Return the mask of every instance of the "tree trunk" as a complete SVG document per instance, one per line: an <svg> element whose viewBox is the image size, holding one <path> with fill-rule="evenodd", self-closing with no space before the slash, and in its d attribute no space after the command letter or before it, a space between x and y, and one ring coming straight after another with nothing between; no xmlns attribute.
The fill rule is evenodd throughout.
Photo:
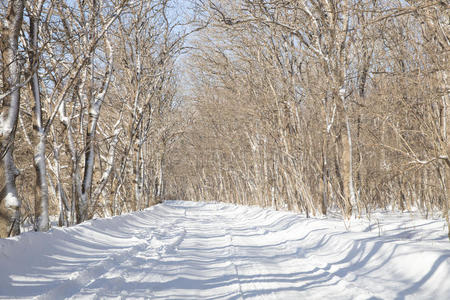
<svg viewBox="0 0 450 300"><path fill-rule="evenodd" d="M325 215L327 214L328 202L328 173L327 152L327 139L326 132L324 132L324 135L322 143L322 179L320 183L321 191L322 192L321 209L322 214Z"/></svg>
<svg viewBox="0 0 450 300"><path fill-rule="evenodd" d="M446 157L442 167L441 176L442 187L444 196L443 210L443 214L446 220L448 229L448 236L450 240L450 237L450 192L449 193L450 186L450 127L448 123L448 119L450 114L450 98L447 92L449 90L449 86L447 82L448 78L446 69L439 72L439 75L441 82L443 94L440 105L440 131L442 147L442 153L444 157ZM443 60L443 65L446 66L446 59Z"/></svg>
<svg viewBox="0 0 450 300"><path fill-rule="evenodd" d="M20 212L21 202L17 192L15 180L19 174L19 170L15 166L12 154L13 152L13 142L12 142L3 158L2 174L0 174L0 179L4 180L5 184L1 192L0 215L0 238L3 238L18 235L20 234Z"/></svg>
<svg viewBox="0 0 450 300"><path fill-rule="evenodd" d="M38 37L39 19L35 16L30 16L30 36L32 49L29 53L30 65L30 74L32 74L30 84L34 100L33 117L33 126L34 166L36 175L35 188L35 218L34 231L47 231L49 228L48 203L48 190L46 168L45 150L46 146L46 134L43 127L42 120L42 113L38 72L39 63L38 52Z"/></svg>
<svg viewBox="0 0 450 300"><path fill-rule="evenodd" d="M97 124L100 114L100 110L110 83L112 75L113 53L111 45L105 32L105 39L106 51L108 59L108 64L101 91L94 97L90 100L89 107L89 113L88 126L86 134L86 147L85 158L84 175L82 183L80 202L77 209L77 224L85 221L88 216L88 209L90 200L95 160L95 140Z"/></svg>
<svg viewBox="0 0 450 300"><path fill-rule="evenodd" d="M114 161L116 157L116 153L117 145L121 131L120 124L121 118L115 123L114 130L114 135L109 148L107 160L107 167L103 173L99 183L93 193L92 197L93 203L97 203L100 196L105 188L109 178L111 177L112 172L114 168Z"/></svg>
<svg viewBox="0 0 450 300"><path fill-rule="evenodd" d="M20 233L20 210L21 202L18 196L15 180L19 173L14 163L13 155L15 132L18 117L20 100L20 72L21 65L19 61L18 50L18 39L23 20L24 0L10 0L8 6L8 13L6 17L2 22L2 28L0 45L2 56L2 83L3 81L2 92L7 96L2 99L0 118L0 152L3 163L0 176L0 179L4 180L4 186L2 190L0 201L0 237L6 237L16 235Z"/></svg>
<svg viewBox="0 0 450 300"><path fill-rule="evenodd" d="M340 164L341 164L342 174L341 173L342 178L344 202L344 214L348 219L352 214L353 206L355 205L356 199L353 180L352 155L352 145L351 132L350 125L347 113L344 108L342 112L344 115L343 117L344 121L342 125L340 137L340 142L342 146L342 154Z"/></svg>

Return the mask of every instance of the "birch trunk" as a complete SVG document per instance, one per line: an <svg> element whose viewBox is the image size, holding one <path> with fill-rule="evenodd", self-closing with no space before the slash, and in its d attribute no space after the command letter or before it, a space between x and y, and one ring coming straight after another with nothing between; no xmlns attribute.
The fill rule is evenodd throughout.
<svg viewBox="0 0 450 300"><path fill-rule="evenodd" d="M32 75L30 83L34 101L33 116L33 126L34 166L36 175L35 188L35 218L34 231L47 231L49 228L48 203L48 191L46 165L45 153L46 143L46 134L43 127L42 120L42 113L39 82L38 71L39 64L38 51L38 36L39 20L38 16L31 15L30 18L30 44L32 48L30 52L30 72ZM39 2L42 6L42 1Z"/></svg>
<svg viewBox="0 0 450 300"><path fill-rule="evenodd" d="M103 173L99 183L93 193L92 198L93 202L96 203L104 189L110 177L114 167L114 160L116 157L116 151L120 133L121 133L120 123L122 115L121 114L119 120L115 123L114 130L114 135L108 152L107 163L107 167Z"/></svg>
<svg viewBox="0 0 450 300"><path fill-rule="evenodd" d="M56 193L60 209L59 220L59 226L69 226L69 221L67 218L66 211L70 209L62 184L61 177L61 168L59 159L60 159L60 145L55 145L53 150L54 158L54 165L56 181Z"/></svg>
<svg viewBox="0 0 450 300"><path fill-rule="evenodd" d="M448 124L448 117L450 114L450 98L447 92L449 89L447 82L447 71L443 69L440 73L441 83L443 87L443 95L441 100L440 111L440 132L442 144L443 144L442 151L444 159L445 160L442 167L441 176L441 180L443 191L444 197L443 210L443 214L446 220L448 229L448 237L450 241L450 238L450 194L449 190L450 186L450 143L449 139L450 133L450 127ZM446 62L444 58L444 67Z"/></svg>
<svg viewBox="0 0 450 300"><path fill-rule="evenodd" d="M136 152L135 171L134 169L135 177L135 181L134 179L135 187L135 195L136 209L139 210L142 208L142 192L143 182L142 173L141 171L143 168L142 147L141 138L138 139L138 144ZM143 135L141 131L139 135Z"/></svg>
<svg viewBox="0 0 450 300"><path fill-rule="evenodd" d="M106 33L105 34L105 42L108 59L108 68L104 78L103 87L99 94L92 98L89 103L89 107L88 126L86 134L86 144L85 161L84 174L81 189L80 202L77 208L77 224L85 221L88 216L88 209L90 200L95 158L95 140L97 124L100 114L100 110L110 83L112 75L113 51Z"/></svg>
<svg viewBox="0 0 450 300"><path fill-rule="evenodd" d="M327 152L327 137L325 132L324 135L322 143L322 172L321 189L322 193L321 210L322 214L325 215L327 214L328 202L328 173Z"/></svg>
<svg viewBox="0 0 450 300"><path fill-rule="evenodd" d="M21 202L18 196L15 180L19 173L15 165L13 157L15 132L18 117L20 100L20 70L21 68L18 55L18 39L23 20L24 0L11 0L8 4L8 13L6 18L2 23L2 29L0 46L2 54L2 63L3 67L2 78L3 85L2 92L6 94L1 104L0 123L0 141L1 149L0 153L2 158L3 166L0 173L0 179L4 180L4 186L1 193L0 204L0 237L6 237L16 235L20 233L20 210Z"/></svg>

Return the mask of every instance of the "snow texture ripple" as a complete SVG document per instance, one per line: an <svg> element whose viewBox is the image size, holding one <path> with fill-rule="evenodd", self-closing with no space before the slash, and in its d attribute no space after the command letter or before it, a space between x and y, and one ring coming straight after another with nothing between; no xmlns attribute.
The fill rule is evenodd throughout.
<svg viewBox="0 0 450 300"><path fill-rule="evenodd" d="M167 201L144 211L107 219L92 220L70 228L56 228L47 233L27 233L15 238L0 240L0 298L49 299L321 299L450 299L450 243L445 239L446 233L442 220L426 220L385 213L372 216L372 222L363 219L353 220L350 230L346 230L343 222L336 218L307 219L296 214L265 209L216 203L204 203L181 201Z"/></svg>

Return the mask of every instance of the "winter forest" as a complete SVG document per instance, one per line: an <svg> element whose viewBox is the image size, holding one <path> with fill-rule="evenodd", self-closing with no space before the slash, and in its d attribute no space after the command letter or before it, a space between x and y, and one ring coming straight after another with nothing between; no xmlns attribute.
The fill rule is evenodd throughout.
<svg viewBox="0 0 450 300"><path fill-rule="evenodd" d="M0 0L0 299L117 299L190 300L297 299L377 300L450 299L450 1L443 0Z"/></svg>
<svg viewBox="0 0 450 300"><path fill-rule="evenodd" d="M449 87L450 11L448 1L370 0L235 0L231 1L213 0L70 0L1 0L0 5L1 25L0 58L0 144L1 162L0 237L18 236L21 226L30 225L37 231L48 231L53 215L58 226L69 226L97 217L106 217L141 210L167 199L177 199L227 202L303 212L308 216L326 215L330 208L347 218L369 214L379 208L404 211L419 210L425 217L436 212L449 223L450 190L450 108Z"/></svg>

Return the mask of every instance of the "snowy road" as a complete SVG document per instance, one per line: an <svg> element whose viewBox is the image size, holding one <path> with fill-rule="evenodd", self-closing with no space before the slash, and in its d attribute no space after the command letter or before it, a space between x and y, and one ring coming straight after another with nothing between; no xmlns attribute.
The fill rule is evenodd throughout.
<svg viewBox="0 0 450 300"><path fill-rule="evenodd" d="M114 218L90 221L71 228L55 229L48 233L27 233L17 238L0 241L0 298L75 299L287 299L324 299L448 299L450 295L450 243L445 240L445 231L441 220L383 220L383 228L379 223L377 228L367 227L368 222L356 221L351 231L346 231L341 221L333 219L305 219L295 214L232 205L169 201L145 211Z"/></svg>

